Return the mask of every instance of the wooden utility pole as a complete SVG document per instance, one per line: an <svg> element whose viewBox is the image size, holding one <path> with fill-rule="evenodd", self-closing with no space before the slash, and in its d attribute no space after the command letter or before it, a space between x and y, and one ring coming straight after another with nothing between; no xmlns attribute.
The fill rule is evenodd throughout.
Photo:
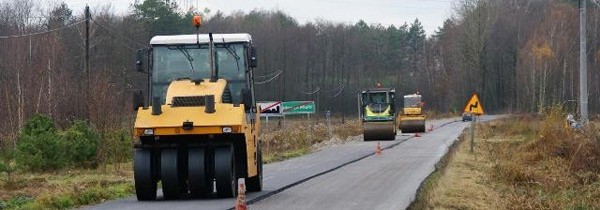
<svg viewBox="0 0 600 210"><path fill-rule="evenodd" d="M586 17L586 0L579 0L580 18L580 67L579 71L580 75L580 119L582 124L588 124L588 99L587 76L587 45L586 47L587 40Z"/></svg>
<svg viewBox="0 0 600 210"><path fill-rule="evenodd" d="M84 103L85 111L88 121L90 117L91 117L89 111L90 113L89 105L88 103L91 95L90 90L91 89L90 84L90 59L89 55L90 45L90 21L91 17L90 13L89 6L86 5L85 10L85 29L86 33L85 42L85 59L84 68L86 79L86 81L84 85L85 91Z"/></svg>

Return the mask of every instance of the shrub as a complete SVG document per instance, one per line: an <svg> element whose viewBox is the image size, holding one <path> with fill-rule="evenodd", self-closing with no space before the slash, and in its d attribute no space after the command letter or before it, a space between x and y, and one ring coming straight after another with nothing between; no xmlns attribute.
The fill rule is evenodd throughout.
<svg viewBox="0 0 600 210"><path fill-rule="evenodd" d="M105 148L107 157L107 162L115 164L115 167L119 168L119 163L125 162L132 159L132 142L133 142L131 133L124 129L121 129L109 132L106 136L104 144L106 144Z"/></svg>
<svg viewBox="0 0 600 210"><path fill-rule="evenodd" d="M34 115L26 124L19 135L15 157L16 162L21 168L33 171L45 171L61 169L67 166L74 167L96 167L98 164L97 157L97 150L99 143L99 135L90 124L84 121L74 121L70 128L61 132L57 131L51 118L40 115Z"/></svg>
<svg viewBox="0 0 600 210"><path fill-rule="evenodd" d="M57 132L53 121L48 117L40 115L35 115L27 122L18 137L17 148L15 156L16 162L20 167L34 171L42 171L60 168L66 165L65 151L63 145L61 145L61 139Z"/></svg>
<svg viewBox="0 0 600 210"><path fill-rule="evenodd" d="M62 132L61 135L66 153L65 154L69 162L72 166L79 167L97 167L97 160L96 156L97 152L97 148L99 143L99 136L90 124L84 121L75 121L70 128Z"/></svg>

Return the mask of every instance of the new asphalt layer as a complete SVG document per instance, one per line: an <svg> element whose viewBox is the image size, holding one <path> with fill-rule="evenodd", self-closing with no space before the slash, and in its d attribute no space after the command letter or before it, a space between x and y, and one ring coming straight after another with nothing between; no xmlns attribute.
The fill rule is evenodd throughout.
<svg viewBox="0 0 600 210"><path fill-rule="evenodd" d="M397 134L395 141L354 141L340 145L332 146L304 156L280 162L264 165L264 191L246 194L246 200L250 209L404 209L413 201L420 185L435 169L436 165L447 152L450 147L470 124L462 122L456 119L429 120L427 127L434 126L434 130L425 133L418 137L413 134ZM119 200L109 201L98 205L84 207L84 209L117 209L134 210L167 209L171 210L186 209L231 209L235 204L235 199L213 199L163 200L160 190L158 201L144 202L138 202L134 196ZM378 142L381 142L382 155L375 155L375 149ZM485 116L482 120L492 119L492 116Z"/></svg>

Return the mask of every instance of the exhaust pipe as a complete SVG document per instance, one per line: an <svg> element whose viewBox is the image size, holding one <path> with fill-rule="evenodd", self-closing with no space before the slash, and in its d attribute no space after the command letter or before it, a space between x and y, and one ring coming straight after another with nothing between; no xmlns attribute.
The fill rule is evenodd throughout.
<svg viewBox="0 0 600 210"><path fill-rule="evenodd" d="M208 95L206 96L205 97L205 113L210 114L214 113L216 112L215 107L215 99L214 95Z"/></svg>
<svg viewBox="0 0 600 210"><path fill-rule="evenodd" d="M215 54L213 37L212 33L209 33L209 47L210 59L211 75L210 82L216 82L218 79L218 73L215 64Z"/></svg>
<svg viewBox="0 0 600 210"><path fill-rule="evenodd" d="M158 115L162 114L161 105L161 98L159 97L153 97L152 106L152 115Z"/></svg>

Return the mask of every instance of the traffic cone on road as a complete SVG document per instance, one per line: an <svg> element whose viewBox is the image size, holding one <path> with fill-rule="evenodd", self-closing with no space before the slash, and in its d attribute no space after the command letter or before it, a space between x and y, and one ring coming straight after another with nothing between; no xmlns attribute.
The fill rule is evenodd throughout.
<svg viewBox="0 0 600 210"><path fill-rule="evenodd" d="M247 210L248 208L246 202L245 190L245 186L244 183L240 183L239 186L238 191L238 195L236 201L235 210Z"/></svg>
<svg viewBox="0 0 600 210"><path fill-rule="evenodd" d="M428 131L430 132L434 130L433 124L431 124L429 130Z"/></svg>
<svg viewBox="0 0 600 210"><path fill-rule="evenodd" d="M380 144L380 142L378 142L376 149L376 153L378 156L381 155L382 151Z"/></svg>
<svg viewBox="0 0 600 210"><path fill-rule="evenodd" d="M415 137L421 137L420 133L416 132L418 133L415 133Z"/></svg>

